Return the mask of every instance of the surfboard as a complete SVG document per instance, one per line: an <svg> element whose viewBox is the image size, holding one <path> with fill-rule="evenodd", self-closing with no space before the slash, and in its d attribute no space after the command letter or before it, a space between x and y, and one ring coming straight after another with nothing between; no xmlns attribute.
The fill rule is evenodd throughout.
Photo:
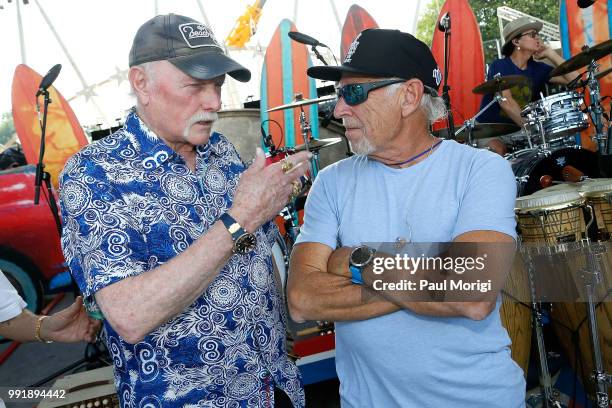
<svg viewBox="0 0 612 408"><path fill-rule="evenodd" d="M260 89L261 93L260 114L261 123L266 134L271 134L275 145L279 146L292 147L304 143L299 121L301 109L297 108L278 111L268 113L267 109L290 103L295 100L296 94L301 94L304 99L312 99L317 97L317 93L315 80L307 76L306 69L313 65L306 45L294 41L289 38L288 32L297 30L296 26L288 19L283 19L275 31L267 48L262 69ZM311 127L312 137L319 139L318 107L315 103L303 108L307 120Z"/></svg>
<svg viewBox="0 0 612 408"><path fill-rule="evenodd" d="M437 22L446 13L450 13L452 30L449 42L450 48L449 61L448 84L451 88L450 93L454 123L457 126L473 116L478 112L481 100L481 96L472 93L472 88L485 81L485 68L481 34L475 16L467 0L447 0L442 7ZM443 77L447 74L444 70L444 32L435 29L432 44L432 51ZM435 125L435 129L446 127L446 120ZM438 93L442 94L443 79Z"/></svg>
<svg viewBox="0 0 612 408"><path fill-rule="evenodd" d="M49 89L51 103L49 105L45 140L46 146L44 158L45 170L49 172L53 185L57 189L59 175L69 157L75 153L88 143L85 134L72 109L64 97L52 85ZM28 163L33 164L38 163L41 135L41 131L36 110L36 99L35 95L42 79L41 75L26 65L21 63L15 69L12 86L12 110L15 128ZM40 96L41 116L43 108L43 97Z"/></svg>
<svg viewBox="0 0 612 408"><path fill-rule="evenodd" d="M592 6L583 9L578 6L576 1L560 0L560 28L563 56L566 60L579 53L584 45L593 46L612 38L612 16L608 10L612 10L612 0L602 1L596 1ZM591 139L595 132L595 127L591 126L581 133L581 145L591 150L595 150L597 146ZM612 94L612 73L600 79L600 93L602 97ZM601 65L600 72L612 66L612 57L608 56L597 61ZM588 95L585 95L585 102L589 103ZM584 73L586 67L579 71Z"/></svg>
<svg viewBox="0 0 612 408"><path fill-rule="evenodd" d="M353 4L348 11L342 28L341 41L341 47L340 54L343 60L350 45L358 34L369 28L378 28L378 25L372 16L363 8L355 4Z"/></svg>

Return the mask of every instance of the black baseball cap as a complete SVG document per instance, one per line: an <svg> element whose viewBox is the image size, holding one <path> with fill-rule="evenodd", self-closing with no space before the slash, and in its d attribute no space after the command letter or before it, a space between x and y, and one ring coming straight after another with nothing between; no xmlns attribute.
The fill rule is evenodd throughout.
<svg viewBox="0 0 612 408"><path fill-rule="evenodd" d="M341 66L320 66L308 68L307 72L310 77L326 80L339 81L344 73L357 74L380 77L396 77L406 79L416 78L422 81L428 93L436 95L442 79L441 73L431 51L427 45L410 34L398 30L380 29L367 29L360 33L353 41L347 53Z"/></svg>
<svg viewBox="0 0 612 408"><path fill-rule="evenodd" d="M241 82L246 82L250 80L251 75L250 71L232 59L225 55L224 48L217 42L211 29L207 26L190 18L174 14L157 16L144 23L138 30L134 38L129 57L129 67L152 61L165 60L170 62L186 74L194 78L208 80L226 74Z"/></svg>

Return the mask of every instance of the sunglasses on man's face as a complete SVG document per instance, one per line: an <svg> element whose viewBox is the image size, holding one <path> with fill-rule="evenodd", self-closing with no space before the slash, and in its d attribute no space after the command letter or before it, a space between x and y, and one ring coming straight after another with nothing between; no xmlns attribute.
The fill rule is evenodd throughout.
<svg viewBox="0 0 612 408"><path fill-rule="evenodd" d="M404 79L397 79L393 80L385 80L373 82L361 83L354 83L335 88L338 98L343 98L347 105L352 106L358 105L366 101L370 91L387 86L389 85L407 81Z"/></svg>

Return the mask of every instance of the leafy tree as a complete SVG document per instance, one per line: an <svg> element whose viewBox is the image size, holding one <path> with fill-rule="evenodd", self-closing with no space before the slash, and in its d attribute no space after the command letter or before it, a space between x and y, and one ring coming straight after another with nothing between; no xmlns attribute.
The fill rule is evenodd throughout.
<svg viewBox="0 0 612 408"><path fill-rule="evenodd" d="M0 117L0 145L6 144L13 136L15 132L15 129L11 112L4 112Z"/></svg>
<svg viewBox="0 0 612 408"><path fill-rule="evenodd" d="M479 24L483 42L500 39L500 35L497 14L497 7L506 6L520 11L552 23L557 24L559 20L559 0L540 0L536 2L532 0L469 0L469 3ZM417 25L416 37L431 45L434 29L436 26L439 12L445 1L437 0L432 0L422 14ZM496 48L494 47L485 47L485 61L489 62L493 59L497 58Z"/></svg>
<svg viewBox="0 0 612 408"><path fill-rule="evenodd" d="M425 11L421 13L418 23L415 36L426 44L431 47L432 43L434 30L436 26L440 10L444 3L444 0L431 0L427 5Z"/></svg>

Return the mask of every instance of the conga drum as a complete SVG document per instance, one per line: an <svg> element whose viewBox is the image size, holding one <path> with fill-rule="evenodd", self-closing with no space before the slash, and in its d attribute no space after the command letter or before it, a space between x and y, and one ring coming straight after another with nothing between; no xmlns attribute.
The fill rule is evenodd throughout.
<svg viewBox="0 0 612 408"><path fill-rule="evenodd" d="M581 182L578 191L594 209L596 223L597 227L598 235L601 241L608 241L612 232L612 179L606 178L604 179L592 179Z"/></svg>
<svg viewBox="0 0 612 408"><path fill-rule="evenodd" d="M552 314L553 327L560 344L570 363L580 377L588 393L594 395L595 389L591 376L594 370L593 353L590 337L587 312L587 303L583 301L571 302L554 302ZM581 182L577 189L578 193L585 198L587 204L593 207L597 229L597 235L600 240L609 240L612 232L612 179L592 179ZM596 316L598 331L605 372L612 373L612 303L609 296L604 299L597 299L596 310ZM612 261L612 245L607 244L608 251L604 256L603 278L598 289L598 293L609 293L612 279L610 272ZM578 277L575 282L578 286L584 284Z"/></svg>
<svg viewBox="0 0 612 408"><path fill-rule="evenodd" d="M564 242L576 241L582 238L583 227L582 218L582 211L584 200L577 192L575 187L565 186L556 188L541 190L533 194L517 198L515 210L520 237L522 242L531 243L540 243L546 245L553 245ZM526 305L513 301L505 295L501 312L502 320L512 340L512 356L519 365L527 372L531 342L531 311ZM521 260L517 257L507 285L507 292L520 293L520 299L530 305L530 291L529 282Z"/></svg>

